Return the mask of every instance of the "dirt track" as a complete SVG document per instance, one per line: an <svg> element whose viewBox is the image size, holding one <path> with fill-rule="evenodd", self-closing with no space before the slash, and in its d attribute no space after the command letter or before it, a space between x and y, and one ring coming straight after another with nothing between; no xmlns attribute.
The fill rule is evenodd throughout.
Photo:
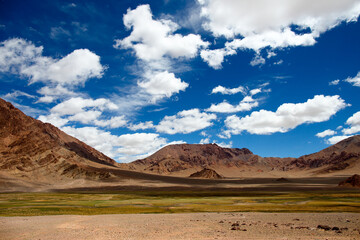
<svg viewBox="0 0 360 240"><path fill-rule="evenodd" d="M180 239L325 239L360 239L360 214L354 213L191 213L187 214L146 214L79 216L50 216L28 217L0 217L0 233L1 239L57 239L61 240L68 239ZM326 225L332 228L337 226L339 231L319 229L317 225Z"/></svg>

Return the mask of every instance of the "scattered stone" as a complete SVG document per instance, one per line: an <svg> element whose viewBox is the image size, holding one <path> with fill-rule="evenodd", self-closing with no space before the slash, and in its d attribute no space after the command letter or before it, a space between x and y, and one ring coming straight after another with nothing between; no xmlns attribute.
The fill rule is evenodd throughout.
<svg viewBox="0 0 360 240"><path fill-rule="evenodd" d="M234 227L239 226L239 223L234 223L230 226Z"/></svg>
<svg viewBox="0 0 360 240"><path fill-rule="evenodd" d="M342 231L341 230L337 230L336 233L342 233Z"/></svg>
<svg viewBox="0 0 360 240"><path fill-rule="evenodd" d="M318 229L322 229L326 231L332 230L330 229L332 228L326 225L318 225L317 227Z"/></svg>
<svg viewBox="0 0 360 240"><path fill-rule="evenodd" d="M335 231L340 230L338 227L333 227L331 230Z"/></svg>

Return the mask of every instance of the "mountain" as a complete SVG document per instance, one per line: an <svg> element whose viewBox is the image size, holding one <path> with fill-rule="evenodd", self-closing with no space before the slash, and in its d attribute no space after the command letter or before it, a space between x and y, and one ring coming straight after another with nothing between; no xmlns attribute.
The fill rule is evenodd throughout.
<svg viewBox="0 0 360 240"><path fill-rule="evenodd" d="M287 167L290 168L298 168L302 170L309 169L313 169L318 174L323 174L340 171L344 170L344 172L357 170L359 173L360 167L360 135L356 135L343 140L336 144L318 152L313 154L302 156L290 162Z"/></svg>
<svg viewBox="0 0 360 240"><path fill-rule="evenodd" d="M332 174L353 174L360 171L360 135L351 137L323 150L313 154L302 156L298 158L282 158L268 157L264 158L254 154L249 150L245 148L241 149L235 148L223 148L215 144L182 144L166 146L147 158L135 161L128 164L129 169L137 171L146 172L164 175L187 176L205 168L210 168L226 177L275 177L290 176L294 177L309 176Z"/></svg>
<svg viewBox="0 0 360 240"><path fill-rule="evenodd" d="M71 179L90 179L94 180L110 178L112 174L105 172L99 172L90 167L100 168L117 166L116 162L93 148L78 140L68 135L52 125L40 121L27 116L10 103L0 99L0 184L8 184L15 179L21 179L25 182L36 182L41 184L67 182Z"/></svg>
<svg viewBox="0 0 360 240"><path fill-rule="evenodd" d="M241 168L245 166L247 162L253 161L256 156L249 150L245 148L241 149L233 148L223 148L215 144L177 144L175 145L168 145L147 158L135 161L129 164L130 168L134 170L154 173L159 174L169 174L177 172L181 172L188 176L187 172L189 169L192 173L205 168L209 167L213 169L217 169L222 167L229 168Z"/></svg>

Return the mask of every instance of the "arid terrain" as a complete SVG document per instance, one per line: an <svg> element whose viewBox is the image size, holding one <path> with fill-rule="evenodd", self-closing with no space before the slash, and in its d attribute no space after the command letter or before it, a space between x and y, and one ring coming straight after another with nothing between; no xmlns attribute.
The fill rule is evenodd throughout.
<svg viewBox="0 0 360 240"><path fill-rule="evenodd" d="M201 213L179 214L152 214L140 215L136 214L83 216L52 216L0 218L0 232L3 240L48 239L119 239L132 239L136 240L147 239L245 239L330 239L334 240L343 239L360 239L360 214L348 213L325 213L321 214L307 213L238 213Z"/></svg>

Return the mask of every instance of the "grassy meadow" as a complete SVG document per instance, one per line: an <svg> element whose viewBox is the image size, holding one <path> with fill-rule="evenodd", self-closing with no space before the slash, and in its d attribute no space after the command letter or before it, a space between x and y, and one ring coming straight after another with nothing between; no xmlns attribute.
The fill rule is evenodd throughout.
<svg viewBox="0 0 360 240"><path fill-rule="evenodd" d="M0 216L28 216L72 214L79 215L116 214L145 213L176 213L199 212L244 212L248 211L255 212L355 212L360 213L360 192L349 191L335 192L271 192L207 191L145 191L127 191L96 193L87 192L77 193L0 193Z"/></svg>

